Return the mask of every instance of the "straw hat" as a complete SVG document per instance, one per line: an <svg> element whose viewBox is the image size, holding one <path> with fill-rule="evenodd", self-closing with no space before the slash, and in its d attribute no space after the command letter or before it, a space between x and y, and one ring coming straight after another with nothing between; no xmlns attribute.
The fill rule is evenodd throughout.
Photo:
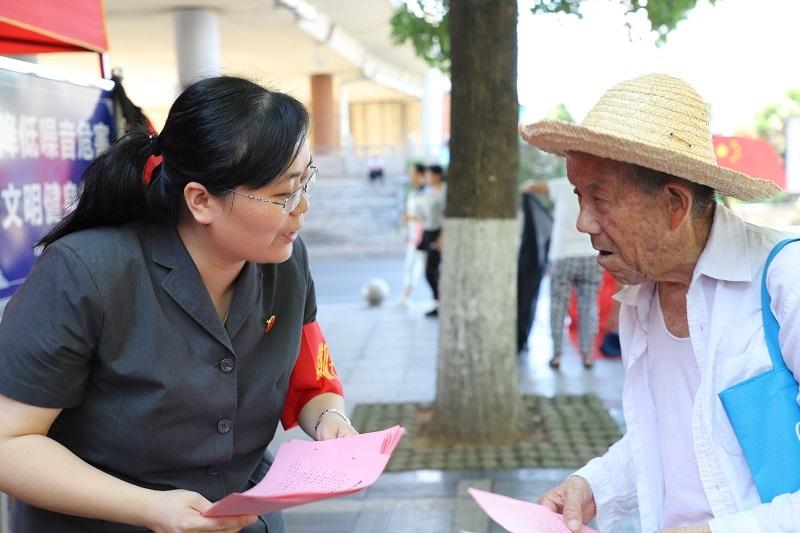
<svg viewBox="0 0 800 533"><path fill-rule="evenodd" d="M765 199L782 190L772 181L750 177L746 174L719 166L716 159L709 124L709 107L692 87L681 79L659 74L650 74L617 84L605 93L580 125L554 120L546 120L520 127L520 134L528 143L546 151L564 156L569 151L585 152L600 157L631 163L663 172L708 186L722 194L746 200Z"/></svg>

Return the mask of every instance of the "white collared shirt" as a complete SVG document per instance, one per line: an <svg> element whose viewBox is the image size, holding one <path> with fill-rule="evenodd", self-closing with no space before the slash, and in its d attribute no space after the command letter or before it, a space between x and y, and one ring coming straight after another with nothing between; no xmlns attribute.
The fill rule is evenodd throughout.
<svg viewBox="0 0 800 533"><path fill-rule="evenodd" d="M718 392L772 368L764 337L760 298L760 279L766 257L774 245L786 236L778 231L746 223L722 205L717 205L708 242L698 261L687 294L687 315L692 348L700 371L700 380L691 415L691 435L702 485L714 518L708 523L714 533L800 532L800 492L776 497L770 504L761 504L744 457L718 397ZM643 532L648 533L664 527L664 477L653 403L647 381L643 355L647 354L649 313L653 291L653 282L624 288L616 297L620 302L620 338L626 374L623 389L623 406L627 432L606 454L591 461L575 474L586 478L592 488L598 511L597 519L601 531L608 531L617 520L638 506ZM800 243L788 246L778 254L770 267L766 283L772 299L772 310L780 326L779 342L788 368L797 376L800 369Z"/></svg>

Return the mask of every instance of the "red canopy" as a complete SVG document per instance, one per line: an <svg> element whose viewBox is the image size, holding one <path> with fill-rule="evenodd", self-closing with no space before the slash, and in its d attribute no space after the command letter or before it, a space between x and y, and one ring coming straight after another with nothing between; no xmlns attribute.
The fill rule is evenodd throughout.
<svg viewBox="0 0 800 533"><path fill-rule="evenodd" d="M742 172L754 177L768 179L785 189L786 185L786 179L783 161L768 142L762 139L739 136L731 137L713 135L713 141L718 165Z"/></svg>
<svg viewBox="0 0 800 533"><path fill-rule="evenodd" d="M107 51L107 43L102 0L0 0L0 55L31 54L50 52L81 51L92 51L100 53Z"/></svg>

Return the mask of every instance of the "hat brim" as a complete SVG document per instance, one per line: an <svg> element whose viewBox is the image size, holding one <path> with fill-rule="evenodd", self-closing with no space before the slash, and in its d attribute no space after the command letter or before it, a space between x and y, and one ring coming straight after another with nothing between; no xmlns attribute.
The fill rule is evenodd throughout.
<svg viewBox="0 0 800 533"><path fill-rule="evenodd" d="M699 160L671 150L634 140L603 133L581 125L561 121L547 120L519 127L520 136L528 143L545 151L564 156L569 152L582 152L601 157L629 163L656 170L694 182L709 186L721 194L744 200L757 200L769 198L780 192L781 187L769 180L752 177L744 173Z"/></svg>

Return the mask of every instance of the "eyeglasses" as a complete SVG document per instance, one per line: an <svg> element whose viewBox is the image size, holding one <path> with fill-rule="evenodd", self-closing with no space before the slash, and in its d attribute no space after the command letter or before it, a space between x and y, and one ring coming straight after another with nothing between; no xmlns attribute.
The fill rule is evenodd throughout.
<svg viewBox="0 0 800 533"><path fill-rule="evenodd" d="M315 183L318 170L316 166L310 166L311 173L306 179L300 187L282 200L268 199L238 191L227 187L225 190L250 199L262 202L281 206L283 213L290 214L296 209L300 202L302 195L309 197Z"/></svg>

